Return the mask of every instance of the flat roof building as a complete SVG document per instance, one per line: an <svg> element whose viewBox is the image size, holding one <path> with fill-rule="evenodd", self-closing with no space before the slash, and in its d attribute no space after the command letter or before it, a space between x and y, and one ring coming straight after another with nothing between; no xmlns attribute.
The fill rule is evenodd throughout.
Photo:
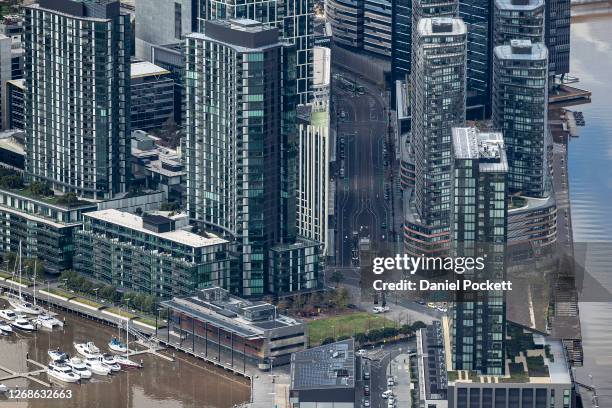
<svg viewBox="0 0 612 408"><path fill-rule="evenodd" d="M416 347L418 378L418 397L419 407L424 408L447 408L448 404L447 397L448 391L446 359L444 345L444 337L440 321L434 321L431 325L417 331L416 338Z"/></svg>
<svg viewBox="0 0 612 408"><path fill-rule="evenodd" d="M291 354L305 349L307 342L307 327L303 322L278 313L275 305L260 301L251 301L231 295L227 290L214 286L197 291L190 296L178 297L162 302L161 306L169 309L169 330L159 335L160 339L172 343L177 335L182 336L181 344L192 352L196 352L210 358L216 356L219 361L232 359L234 363L242 365L244 361L257 365L262 369L268 369L272 365L289 364Z"/></svg>
<svg viewBox="0 0 612 408"><path fill-rule="evenodd" d="M356 397L355 392L357 370L353 338L328 344L295 353L291 357L291 379L289 395L289 400L291 408L303 408L325 406L341 408L351 408L356 406L355 401Z"/></svg>
<svg viewBox="0 0 612 408"><path fill-rule="evenodd" d="M175 97L174 81L171 72L148 61L140 61L131 63L130 109L131 115L131 128L134 130L142 130L147 131L160 129L170 120L174 121Z"/></svg>

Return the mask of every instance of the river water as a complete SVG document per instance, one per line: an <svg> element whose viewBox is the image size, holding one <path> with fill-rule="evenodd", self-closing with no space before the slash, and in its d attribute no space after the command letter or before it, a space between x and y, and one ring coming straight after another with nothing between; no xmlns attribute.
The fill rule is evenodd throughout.
<svg viewBox="0 0 612 408"><path fill-rule="evenodd" d="M29 400L27 408L52 408L56 407L69 408L114 408L118 407L135 408L229 408L238 403L246 401L250 398L250 386L243 380L177 352L177 360L173 363L151 355L134 356L143 361L144 368L140 370L123 371L108 377L95 376L84 383L62 386L66 390L72 390L72 398L65 400ZM29 352L29 358L44 364L48 363L47 350L58 347L71 355L77 355L72 342L77 341L93 340L102 350L107 349L106 345L112 336L118 334L115 329L66 314L66 325L63 331L46 332L42 331L32 334L15 334L0 338L0 365L18 372L26 371L25 356ZM45 389L42 385L22 379L2 381L7 386L34 389ZM40 374L40 380L47 381L47 374ZM29 372L37 368L29 364ZM0 378L8 374L0 371ZM0 407L3 400L0 396Z"/></svg>
<svg viewBox="0 0 612 408"><path fill-rule="evenodd" d="M580 129L580 137L571 141L569 149L569 170L574 240L578 242L612 242L612 30L612 14L572 18L571 43L571 73L580 79L578 87L592 91L592 103L573 108L584 113L586 127ZM580 311L585 358L584 367L576 370L578 380L589 385L596 385L600 407L612 407L612 299L608 302L581 302ZM608 290L612 290L612 250L601 250L604 245L598 245L598 250L590 250L587 259L587 270ZM587 399L584 407L592 407L591 402ZM604 247L612 248L612 244Z"/></svg>

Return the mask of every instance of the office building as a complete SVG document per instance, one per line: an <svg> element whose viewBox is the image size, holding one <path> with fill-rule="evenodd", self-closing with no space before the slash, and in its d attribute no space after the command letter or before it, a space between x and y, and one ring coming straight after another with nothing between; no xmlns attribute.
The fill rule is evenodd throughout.
<svg viewBox="0 0 612 408"><path fill-rule="evenodd" d="M105 199L126 191L129 175L130 102L129 104L131 27L129 16L120 12L120 3L116 0L102 0L95 2L71 0L42 0L37 4L25 6L26 91L25 95L26 164L27 180L47 183L55 190L66 193L71 192L92 199Z"/></svg>
<svg viewBox="0 0 612 408"><path fill-rule="evenodd" d="M411 194L405 212L404 241L406 252L416 254L434 254L448 250L449 240L451 173L451 127L462 126L465 120L466 26L460 18L424 18L419 21L413 46L412 86L413 90L412 107L412 132L410 144L414 151L415 163L415 187Z"/></svg>
<svg viewBox="0 0 612 408"><path fill-rule="evenodd" d="M174 121L174 112L175 106L174 97L175 93L174 84L170 71L155 65L147 61L135 62L131 64L131 85L130 89L131 115L131 128L134 130L141 130L148 131L161 129L169 120Z"/></svg>
<svg viewBox="0 0 612 408"><path fill-rule="evenodd" d="M170 72L171 77L174 82L174 121L177 126L182 127L185 110L185 76L184 43L171 43L173 44L157 45L152 46L152 50L151 59L154 64L165 69Z"/></svg>
<svg viewBox="0 0 612 408"><path fill-rule="evenodd" d="M458 16L459 5L457 0L412 0L412 19L410 28L412 40L411 43L412 56L411 60L414 62L416 55L418 45L417 38L419 34L419 20L427 18L441 18L445 17L449 18L453 18Z"/></svg>
<svg viewBox="0 0 612 408"><path fill-rule="evenodd" d="M184 154L187 174L187 206L190 217L199 224L222 234L232 242L236 257L236 273L231 289L244 295L258 295L266 292L277 293L269 266L270 249L276 245L296 245L297 133L295 121L295 48L280 41L277 28L268 28L255 20L219 20L205 22L205 34L192 34L187 37L186 56L186 95L187 117ZM223 92L213 91L219 82L224 88ZM215 71L207 68L216 65L218 61L223 61ZM313 283L313 279L305 278L309 285Z"/></svg>
<svg viewBox="0 0 612 408"><path fill-rule="evenodd" d="M549 75L551 88L554 85L555 77L562 77L569 73L570 67L570 29L571 7L570 0L552 0L545 2L545 41L549 54Z"/></svg>
<svg viewBox="0 0 612 408"><path fill-rule="evenodd" d="M392 35L391 58L391 66L392 80L398 80L407 81L409 76L411 63L411 52L412 0L393 0L392 7Z"/></svg>
<svg viewBox="0 0 612 408"><path fill-rule="evenodd" d="M359 406L357 402L356 383L360 372L357 368L353 338L328 344L295 353L291 357L291 382L289 388L289 400L291 408L326 407L351 408Z"/></svg>
<svg viewBox="0 0 612 408"><path fill-rule="evenodd" d="M364 26L364 0L329 0L325 5L326 20L330 23L334 44L358 50L363 48Z"/></svg>
<svg viewBox="0 0 612 408"><path fill-rule="evenodd" d="M211 286L184 297L176 297L160 304L168 310L168 331L158 334L161 341L176 340L175 333L183 337L182 348L209 358L216 358L219 363L230 364L234 367L244 367L245 362L256 365L264 370L289 363L292 355L305 349L308 342L307 326L302 322L279 313L274 305L261 301L251 301L231 295L226 289Z"/></svg>
<svg viewBox="0 0 612 408"><path fill-rule="evenodd" d="M141 216L113 209L108 209L86 213L83 218L83 228L76 233L76 253L74 265L75 270L97 280L116 287L122 290L152 295L162 298L188 295L199 289L213 285L224 287L229 286L229 270L228 241L211 234L199 235L190 231L186 214L173 215L162 213L146 213Z"/></svg>
<svg viewBox="0 0 612 408"><path fill-rule="evenodd" d="M24 72L24 62L25 58L24 41L24 35L25 31L24 26L24 17L21 15L6 15L0 18L0 34L5 36L11 39L11 79L19 79L23 78Z"/></svg>
<svg viewBox="0 0 612 408"><path fill-rule="evenodd" d="M551 142L547 124L548 108L548 90L547 81L548 53L546 47L540 43L533 44L528 40L512 40L510 45L494 47L492 122L495 128L503 131L509 166L508 180L510 192L520 192L523 196L542 197L547 195L550 188L548 159Z"/></svg>
<svg viewBox="0 0 612 408"><path fill-rule="evenodd" d="M393 0L364 0L364 19L363 17L364 30L363 49L366 51L390 60L392 54L393 16Z"/></svg>
<svg viewBox="0 0 612 408"><path fill-rule="evenodd" d="M290 43L295 46L296 60L294 64L296 68L296 87L299 103L304 104L310 102L312 97L313 75L313 58L314 32L313 28L314 10L312 0L292 0L287 3L276 0L257 1L249 0L241 4L228 0L199 0L199 14L198 19L199 31L204 33L206 21L220 19L248 19L258 21L268 27L274 27L278 28L280 39Z"/></svg>
<svg viewBox="0 0 612 408"><path fill-rule="evenodd" d="M25 130L24 106L25 86L25 79L17 79L4 82L2 93L2 118L3 130L14 129Z"/></svg>
<svg viewBox="0 0 612 408"><path fill-rule="evenodd" d="M474 128L453 128L453 153L451 201L453 207L451 215L451 235L453 243L453 255L459 257L483 257L485 265L483 271L467 270L463 276L469 280L501 282L505 277L505 249L507 237L507 179L508 165L504 148L504 140L501 132L482 132ZM480 291L476 292L457 292L453 309L452 334L453 366L455 370L470 370L486 375L503 375L505 370L505 345L504 340L506 323L504 291Z"/></svg>
<svg viewBox="0 0 612 408"><path fill-rule="evenodd" d="M494 4L494 40L493 47L501 45L509 45L511 40L529 40L533 43L544 43L545 25L544 26L545 4L543 0L496 0Z"/></svg>
<svg viewBox="0 0 612 408"><path fill-rule="evenodd" d="M18 253L20 244L23 256L27 258L36 258L41 262L46 272L55 275L72 268L75 252L74 237L77 231L81 229L83 213L96 210L96 205L85 201L67 200L62 197L45 197L34 194L29 190L22 188L9 189L3 188L0 192L0 251Z"/></svg>
<svg viewBox="0 0 612 408"><path fill-rule="evenodd" d="M172 1L162 0L137 0L135 9L136 13L135 18L136 23L135 32L135 56L140 59L153 62L151 48L154 46L181 42L187 34L197 31L197 0L176 0Z"/></svg>

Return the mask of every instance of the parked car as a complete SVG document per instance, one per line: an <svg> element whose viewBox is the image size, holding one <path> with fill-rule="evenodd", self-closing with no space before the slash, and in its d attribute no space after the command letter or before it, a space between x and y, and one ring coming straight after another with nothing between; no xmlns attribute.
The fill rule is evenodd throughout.
<svg viewBox="0 0 612 408"><path fill-rule="evenodd" d="M385 391L381 394L381 397L384 399L386 399L393 395L393 391L389 389Z"/></svg>

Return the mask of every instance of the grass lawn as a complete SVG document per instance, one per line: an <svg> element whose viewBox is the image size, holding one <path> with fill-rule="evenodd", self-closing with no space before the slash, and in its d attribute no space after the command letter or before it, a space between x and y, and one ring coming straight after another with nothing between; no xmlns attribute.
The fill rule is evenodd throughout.
<svg viewBox="0 0 612 408"><path fill-rule="evenodd" d="M379 315L375 315L365 312L359 312L348 314L323 318L308 322L310 343L312 345L316 345L321 343L324 338L336 336L336 338L345 335L352 336L356 333L364 333L372 329L394 326L394 322Z"/></svg>
<svg viewBox="0 0 612 408"><path fill-rule="evenodd" d="M47 288L49 289L44 288L46 289L41 289L41 291L45 291L65 298L71 299L76 297L75 294L69 292L59 288Z"/></svg>
<svg viewBox="0 0 612 408"><path fill-rule="evenodd" d="M71 299L75 302L76 302L90 306L100 309L103 305L94 301L87 299L78 297L73 299Z"/></svg>
<svg viewBox="0 0 612 408"><path fill-rule="evenodd" d="M111 313L130 319L137 317L137 316L133 314L120 309L115 307L112 307L105 309L107 312Z"/></svg>
<svg viewBox="0 0 612 408"><path fill-rule="evenodd" d="M0 277L7 278L11 278L12 276L12 274L5 272L0 271Z"/></svg>
<svg viewBox="0 0 612 408"><path fill-rule="evenodd" d="M136 321L146 324L150 326L155 327L155 323L156 323L154 318L141 317L137 317L135 320ZM158 321L158 326L160 322L161 321Z"/></svg>

